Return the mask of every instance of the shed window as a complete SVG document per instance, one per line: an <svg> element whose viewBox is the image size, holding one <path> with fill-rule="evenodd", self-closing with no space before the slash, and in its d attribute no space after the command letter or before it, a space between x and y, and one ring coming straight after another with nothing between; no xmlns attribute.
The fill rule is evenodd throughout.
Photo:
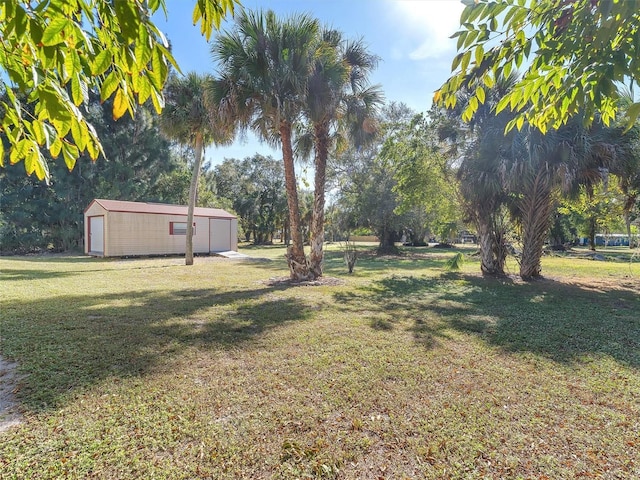
<svg viewBox="0 0 640 480"><path fill-rule="evenodd" d="M187 223L185 222L170 222L170 235L186 235L187 227ZM193 226L193 234L195 237L196 233L196 224L194 221Z"/></svg>

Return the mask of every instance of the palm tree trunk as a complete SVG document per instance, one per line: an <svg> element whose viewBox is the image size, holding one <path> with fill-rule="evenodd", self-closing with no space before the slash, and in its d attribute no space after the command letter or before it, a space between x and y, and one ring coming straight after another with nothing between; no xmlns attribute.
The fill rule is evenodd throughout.
<svg viewBox="0 0 640 480"><path fill-rule="evenodd" d="M631 231L631 217L629 211L625 210L623 213L623 217L625 222L626 232L630 249L634 249L633 245Z"/></svg>
<svg viewBox="0 0 640 480"><path fill-rule="evenodd" d="M502 220L502 219L498 222L494 218L492 236L492 240L494 251L494 258L496 273L496 275L505 275L505 266L507 254L506 235L506 229Z"/></svg>
<svg viewBox="0 0 640 480"><path fill-rule="evenodd" d="M550 173L542 167L528 183L524 196L519 205L520 209L522 226L522 256L520 264L520 275L522 279L527 280L541 276L541 261L544 244L549 228L553 204L551 192L551 182Z"/></svg>
<svg viewBox="0 0 640 480"><path fill-rule="evenodd" d="M310 266L310 272L313 278L322 277L323 269L324 218L325 198L326 168L328 153L328 127L324 124L315 126L315 166L314 189L314 200L310 235L311 239Z"/></svg>
<svg viewBox="0 0 640 480"><path fill-rule="evenodd" d="M197 133L195 140L195 157L189 193L186 233L185 265L193 265L194 261L193 256L193 224L194 210L196 202L199 179L202 161L203 147L203 137L201 133Z"/></svg>
<svg viewBox="0 0 640 480"><path fill-rule="evenodd" d="M588 227L589 242L590 250L595 252L596 250L596 238L597 228L595 216L591 216L588 221L589 226Z"/></svg>
<svg viewBox="0 0 640 480"><path fill-rule="evenodd" d="M304 252L304 246L301 228L300 213L298 199L293 152L291 140L291 126L288 122L284 121L280 123L280 135L282 144L284 168L285 172L285 181L289 214L290 231L292 242L288 248L287 257L291 279L295 281L301 281L309 279L309 267L307 259Z"/></svg>
<svg viewBox="0 0 640 480"><path fill-rule="evenodd" d="M478 240L480 249L481 265L481 270L483 275L495 276L504 274L503 264L497 263L494 254L494 236L490 224L486 219L478 218L477 222L478 236Z"/></svg>

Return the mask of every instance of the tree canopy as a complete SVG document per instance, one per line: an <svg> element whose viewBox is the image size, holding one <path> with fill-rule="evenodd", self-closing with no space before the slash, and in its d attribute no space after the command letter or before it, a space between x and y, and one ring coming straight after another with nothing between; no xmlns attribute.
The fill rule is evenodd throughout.
<svg viewBox="0 0 640 480"><path fill-rule="evenodd" d="M621 84L638 84L640 80L640 14L637 1L607 0L507 0L500 2L485 0L465 0L466 7L461 16L461 29L454 34L459 52L452 62L453 74L436 93L434 100L441 105L452 107L456 102L456 93L462 88L473 88L473 95L463 113L463 118L469 121L480 105L485 102L486 93L500 76L508 76L512 70L523 68L523 74L515 86L497 105L498 113L508 107L520 113L506 127L521 129L526 121L545 132L550 128L559 128L572 116L580 113L589 125L598 115L607 126L616 116L619 106ZM631 126L640 113L640 101L625 109L628 125Z"/></svg>
<svg viewBox="0 0 640 480"><path fill-rule="evenodd" d="M165 0L136 1L122 0L53 0L37 2L21 0L0 2L0 92L3 96L0 106L0 132L8 140L9 162L13 164L22 161L28 174L35 173L39 179L49 179L49 169L42 147L55 159L62 155L68 169L72 169L78 157L85 151L94 161L104 151L96 132L79 107L88 101L90 89L98 91L102 101L113 98L112 116L117 119L128 113L133 114L137 106L151 100L158 113L164 105L162 90L168 77L170 65L179 68L170 51L168 41L152 20L152 15L159 11L167 12ZM227 13L233 13L237 0L196 0L193 15L194 24L199 23L203 34L208 38ZM0 142L0 166L4 166L5 145ZM16 91L26 96L24 101Z"/></svg>
<svg viewBox="0 0 640 480"><path fill-rule="evenodd" d="M187 168L185 162L161 135L158 125L158 116L150 105L141 105L134 119L128 116L114 122L112 115L112 101L100 103L98 95L92 95L87 108L86 118L95 128L104 148L106 159L92 163L83 155L72 172L68 172L64 162L52 162L45 150L44 154L51 165L51 180L48 185L32 177L26 176L21 165L8 165L0 170L0 254L81 249L83 234L83 211L93 198L115 198L134 201L163 201L169 203L180 203L181 198L188 189L188 179L171 192L164 186L169 178L174 178Z"/></svg>
<svg viewBox="0 0 640 480"><path fill-rule="evenodd" d="M216 193L229 201L238 218L247 242L252 237L255 244L261 244L273 241L276 231L283 226L287 213L287 202L284 183L284 173L282 161L256 154L243 160L233 159L226 159L214 168L213 173Z"/></svg>

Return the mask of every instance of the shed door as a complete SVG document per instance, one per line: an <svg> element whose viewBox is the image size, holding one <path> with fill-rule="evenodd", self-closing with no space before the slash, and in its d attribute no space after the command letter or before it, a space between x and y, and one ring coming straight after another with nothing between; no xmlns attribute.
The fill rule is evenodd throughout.
<svg viewBox="0 0 640 480"><path fill-rule="evenodd" d="M210 219L210 252L216 252L227 251L231 250L231 221L227 219Z"/></svg>
<svg viewBox="0 0 640 480"><path fill-rule="evenodd" d="M96 216L94 217L89 217L89 252L102 253L104 252L104 224L103 226L104 216Z"/></svg>

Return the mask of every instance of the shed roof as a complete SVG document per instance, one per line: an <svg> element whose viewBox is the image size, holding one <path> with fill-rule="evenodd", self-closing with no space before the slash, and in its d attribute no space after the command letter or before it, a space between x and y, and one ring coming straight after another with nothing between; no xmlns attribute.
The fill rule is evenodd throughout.
<svg viewBox="0 0 640 480"><path fill-rule="evenodd" d="M125 201L102 199L94 199L85 210L85 213L95 202L103 207L106 211L156 214L175 215L187 215L188 206L167 204L138 202ZM211 208L195 207L193 216L223 218L236 218L236 216L222 209Z"/></svg>

